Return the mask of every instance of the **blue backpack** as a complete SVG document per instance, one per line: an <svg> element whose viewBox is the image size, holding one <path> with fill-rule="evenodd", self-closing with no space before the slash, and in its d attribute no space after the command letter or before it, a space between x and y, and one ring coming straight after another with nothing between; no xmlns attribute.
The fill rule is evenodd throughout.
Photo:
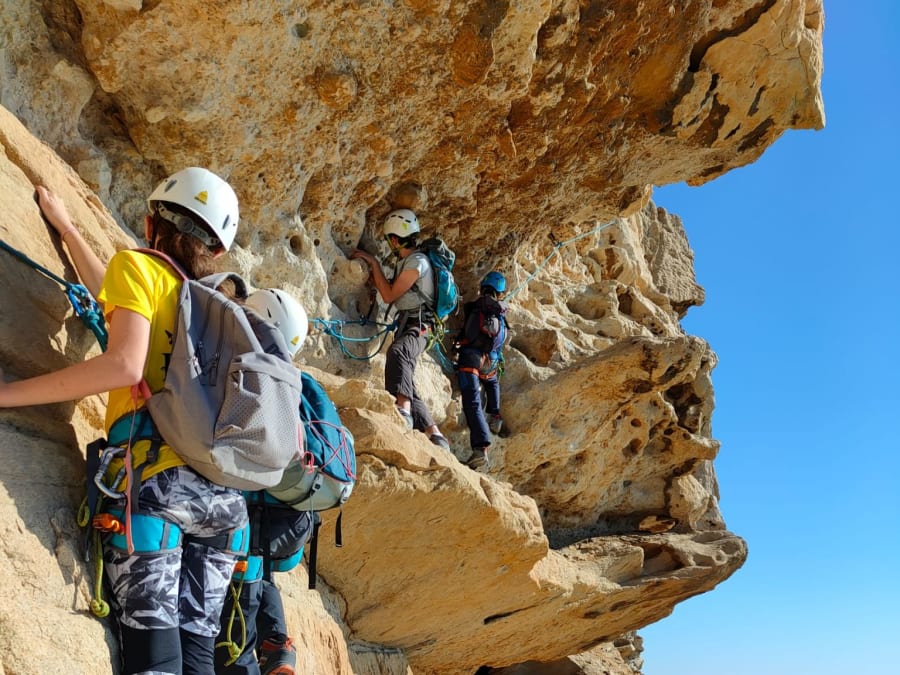
<svg viewBox="0 0 900 675"><path fill-rule="evenodd" d="M435 293L434 302L431 308L435 313L438 320L443 320L458 308L459 300L459 291L452 272L455 261L455 254L439 237L432 237L424 241L418 246L418 250L426 254L434 271L434 279ZM423 297L416 285L412 287Z"/></svg>
<svg viewBox="0 0 900 675"><path fill-rule="evenodd" d="M305 434L305 445L303 459L286 468L280 484L267 490L273 497L299 511L321 511L341 506L349 499L356 481L356 459L352 434L343 426L335 406L321 385L310 375L301 372L302 390L300 405L300 416Z"/></svg>
<svg viewBox="0 0 900 675"><path fill-rule="evenodd" d="M299 410L305 434L305 446L302 460L289 465L280 484L267 490L272 497L298 511L321 511L341 507L350 497L356 481L356 461L353 436L341 421L335 405L319 382L306 373L301 373L302 392ZM314 517L308 555L309 589L315 589L318 533L321 519ZM335 546L342 547L341 512L335 522Z"/></svg>

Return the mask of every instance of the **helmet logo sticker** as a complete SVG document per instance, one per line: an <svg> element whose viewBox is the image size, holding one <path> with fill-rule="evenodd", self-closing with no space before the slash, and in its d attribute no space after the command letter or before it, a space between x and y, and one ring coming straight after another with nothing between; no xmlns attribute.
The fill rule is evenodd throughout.
<svg viewBox="0 0 900 675"><path fill-rule="evenodd" d="M200 192L196 195L194 197L195 200L205 205L207 204L208 198L208 194L205 190Z"/></svg>

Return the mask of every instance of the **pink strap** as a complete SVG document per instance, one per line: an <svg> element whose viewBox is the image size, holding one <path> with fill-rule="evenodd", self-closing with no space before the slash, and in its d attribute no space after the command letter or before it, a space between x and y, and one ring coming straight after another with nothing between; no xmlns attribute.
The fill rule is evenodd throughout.
<svg viewBox="0 0 900 675"><path fill-rule="evenodd" d="M139 396L145 401L152 397L152 393L146 380L143 377L140 382L131 386L131 396L136 405L137 397Z"/></svg>
<svg viewBox="0 0 900 675"><path fill-rule="evenodd" d="M166 254L158 250L146 248L138 248L134 250L160 259L168 263L184 281L190 279L181 266L176 261Z"/></svg>
<svg viewBox="0 0 900 675"><path fill-rule="evenodd" d="M132 495L134 488L132 442L138 402L137 395L140 390L140 385L147 386L145 380L142 379L140 384L131 386L132 412L131 423L132 427L130 431L124 459L124 465L126 473L125 508L125 529L126 547L129 555L134 555L134 546L132 532L132 511L133 513Z"/></svg>

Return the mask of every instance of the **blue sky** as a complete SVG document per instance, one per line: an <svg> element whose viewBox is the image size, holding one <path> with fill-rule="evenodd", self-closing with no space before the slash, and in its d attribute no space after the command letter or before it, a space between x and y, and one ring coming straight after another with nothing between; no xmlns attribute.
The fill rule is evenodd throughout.
<svg viewBox="0 0 900 675"><path fill-rule="evenodd" d="M720 358L713 377L716 394L713 434L723 444L716 465L727 527L748 541L749 557L743 568L712 592L680 604L669 618L644 629L644 675L881 675L900 672L900 437L895 423L900 406L900 191L896 186L900 153L900 3L895 0L826 0L824 93L827 123L825 131L789 131L755 163L700 187L668 186L656 190L653 201L682 217L693 249L698 282L707 290L706 304L690 311L683 324L688 332L707 339Z"/></svg>

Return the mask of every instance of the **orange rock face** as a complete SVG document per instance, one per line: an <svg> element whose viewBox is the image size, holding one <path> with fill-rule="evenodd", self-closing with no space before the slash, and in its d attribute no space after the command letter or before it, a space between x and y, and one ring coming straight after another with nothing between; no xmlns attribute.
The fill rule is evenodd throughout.
<svg viewBox="0 0 900 675"><path fill-rule="evenodd" d="M320 547L320 592L308 592L303 570L280 579L303 673L465 673L532 662L554 667L627 674L640 665L637 629L668 614L679 601L713 588L743 564L747 545L725 528L713 466L720 445L712 436L714 353L702 339L684 334L679 320L705 297L693 274L693 255L680 220L651 204L652 186L681 181L698 185L757 159L785 130L824 126L821 92L823 12L821 0L607 0L281 2L274 0L76 0L70 3L15 3L0 10L9 80L0 117L0 185L9 219L2 236L57 273L74 274L30 202L33 182L45 182L63 193L77 223L101 257L132 241L115 223L139 232L148 191L165 174L189 165L206 165L233 183L241 202L241 230L227 264L259 286L280 286L299 296L311 317L354 320L373 313L363 267L346 257L358 245L383 254L379 221L391 208L414 208L426 232L439 234L457 251L456 278L469 300L486 270L501 269L513 289L503 388L504 430L489 449L487 468L477 473L464 466L469 440L454 384L429 355L421 359L416 383L457 456L436 449L419 432L405 432L383 387L383 358L349 360L321 330L310 335L302 360L324 381L356 439L360 482L344 513L344 548L329 546L330 513ZM35 649L3 649L0 670L50 673L61 662L73 673L106 670L116 641L86 614L92 571L81 559L74 516L80 496L80 457L75 447L99 433L103 401L0 413L0 500L7 564L0 565L0 582L14 597L0 611L1 635ZM2 259L5 296L0 357L8 375L30 376L90 355L91 340L52 289ZM59 638L49 645L35 627Z"/></svg>

